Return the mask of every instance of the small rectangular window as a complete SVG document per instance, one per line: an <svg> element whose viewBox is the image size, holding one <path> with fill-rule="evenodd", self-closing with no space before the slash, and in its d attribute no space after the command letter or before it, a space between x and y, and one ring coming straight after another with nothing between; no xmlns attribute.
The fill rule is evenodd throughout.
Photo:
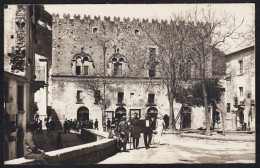
<svg viewBox="0 0 260 168"><path fill-rule="evenodd" d="M153 69L149 69L149 77L155 77L155 69L151 68Z"/></svg>
<svg viewBox="0 0 260 168"><path fill-rule="evenodd" d="M227 103L227 113L230 113L230 103Z"/></svg>
<svg viewBox="0 0 260 168"><path fill-rule="evenodd" d="M148 104L154 104L154 102L155 94L148 94Z"/></svg>
<svg viewBox="0 0 260 168"><path fill-rule="evenodd" d="M149 57L150 61L154 61L156 56L156 48L149 48Z"/></svg>
<svg viewBox="0 0 260 168"><path fill-rule="evenodd" d="M94 93L95 104L98 104L100 102L101 98L100 94L100 90L96 90Z"/></svg>
<svg viewBox="0 0 260 168"><path fill-rule="evenodd" d="M18 107L18 111L24 111L24 87L22 85L18 85L18 88L17 93L18 91L17 97Z"/></svg>
<svg viewBox="0 0 260 168"><path fill-rule="evenodd" d="M123 103L124 96L124 92L118 92L118 103L121 104Z"/></svg>
<svg viewBox="0 0 260 168"><path fill-rule="evenodd" d="M76 75L81 75L81 66L76 66Z"/></svg>
<svg viewBox="0 0 260 168"><path fill-rule="evenodd" d="M240 97L243 97L243 87L239 87Z"/></svg>
<svg viewBox="0 0 260 168"><path fill-rule="evenodd" d="M98 33L98 29L97 28L93 28L92 33L94 34Z"/></svg>
<svg viewBox="0 0 260 168"><path fill-rule="evenodd" d="M88 75L89 71L88 73L89 69L89 66L84 66L84 75Z"/></svg>
<svg viewBox="0 0 260 168"><path fill-rule="evenodd" d="M134 93L130 93L130 99L133 99L134 95Z"/></svg>
<svg viewBox="0 0 260 168"><path fill-rule="evenodd" d="M82 101L82 91L81 90L77 90L77 102L81 103Z"/></svg>
<svg viewBox="0 0 260 168"><path fill-rule="evenodd" d="M239 74L243 74L243 60L239 60Z"/></svg>

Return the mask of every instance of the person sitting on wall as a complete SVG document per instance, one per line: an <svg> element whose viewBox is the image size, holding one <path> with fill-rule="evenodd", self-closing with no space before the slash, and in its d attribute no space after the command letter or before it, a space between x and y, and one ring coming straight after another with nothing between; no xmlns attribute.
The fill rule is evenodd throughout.
<svg viewBox="0 0 260 168"><path fill-rule="evenodd" d="M34 131L35 133L37 126L37 124L34 120L27 125L27 131L24 137L24 157L27 159L34 159L40 164L48 164L49 160L49 156L48 156L44 154L44 150L40 148L40 146L35 139Z"/></svg>

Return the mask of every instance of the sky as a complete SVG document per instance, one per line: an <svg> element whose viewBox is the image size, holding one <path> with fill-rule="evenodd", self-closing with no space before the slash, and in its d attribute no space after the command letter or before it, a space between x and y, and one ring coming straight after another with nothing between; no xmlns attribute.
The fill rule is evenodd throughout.
<svg viewBox="0 0 260 168"><path fill-rule="evenodd" d="M80 5L76 4L67 4L69 5L61 4L55 5L44 5L46 12L47 10L50 14L57 13L62 17L64 13L69 14L72 19L75 13L76 15L80 14L82 19L84 15L90 15L92 19L95 16L100 16L102 20L104 16L110 16L113 21L114 16L119 17L123 20L123 17L136 18L142 19L143 18L151 20L152 19L156 19L160 20L163 19L170 20L171 16L175 13L184 12L184 11L193 9L197 5L197 9L206 7L210 4L84 4ZM234 4L211 4L211 8L218 12L222 12L224 11L231 15L234 15L236 18L236 22L240 23L244 18L244 23L240 30L246 30L250 26L254 27L255 17L255 7L253 3L238 3ZM229 49L228 53L229 53L234 51L238 49L234 46Z"/></svg>

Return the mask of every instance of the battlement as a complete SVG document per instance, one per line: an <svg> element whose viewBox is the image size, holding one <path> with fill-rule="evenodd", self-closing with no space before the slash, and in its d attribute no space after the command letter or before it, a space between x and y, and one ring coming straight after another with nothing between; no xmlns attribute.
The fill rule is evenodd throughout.
<svg viewBox="0 0 260 168"><path fill-rule="evenodd" d="M128 17L123 17L123 19L122 19L119 17L110 18L110 16L104 16L104 18L102 20L100 16L93 16L92 18L89 14L88 16L84 15L82 19L80 15L74 15L72 19L70 15L71 14L63 14L62 18L61 16L60 18L59 14L52 14L53 22L54 23L70 23L72 24L78 22L83 23L81 24L87 23L89 24L94 23L105 22L108 24L112 24L117 23L126 24L147 25L152 26L150 25L155 25L157 26L161 24L164 25L168 24L168 21L163 19L159 21L158 19L153 19L151 20L147 19L143 19L135 18L131 19ZM171 23L173 22L172 20Z"/></svg>

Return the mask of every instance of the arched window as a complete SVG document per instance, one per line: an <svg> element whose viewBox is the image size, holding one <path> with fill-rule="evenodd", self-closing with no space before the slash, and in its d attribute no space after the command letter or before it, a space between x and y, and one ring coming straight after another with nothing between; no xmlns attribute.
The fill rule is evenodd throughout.
<svg viewBox="0 0 260 168"><path fill-rule="evenodd" d="M94 65L94 61L93 63L92 59L89 54L87 54L82 51L81 53L75 54L74 59L72 59L72 73L76 75L90 75L90 73L91 69L95 68Z"/></svg>
<svg viewBox="0 0 260 168"><path fill-rule="evenodd" d="M127 67L127 65L126 58L122 55L118 53L115 53L117 54L113 54L110 58L109 65L110 68L111 66L111 71L110 71L112 76L120 76L125 75L126 71L126 69L123 69Z"/></svg>

